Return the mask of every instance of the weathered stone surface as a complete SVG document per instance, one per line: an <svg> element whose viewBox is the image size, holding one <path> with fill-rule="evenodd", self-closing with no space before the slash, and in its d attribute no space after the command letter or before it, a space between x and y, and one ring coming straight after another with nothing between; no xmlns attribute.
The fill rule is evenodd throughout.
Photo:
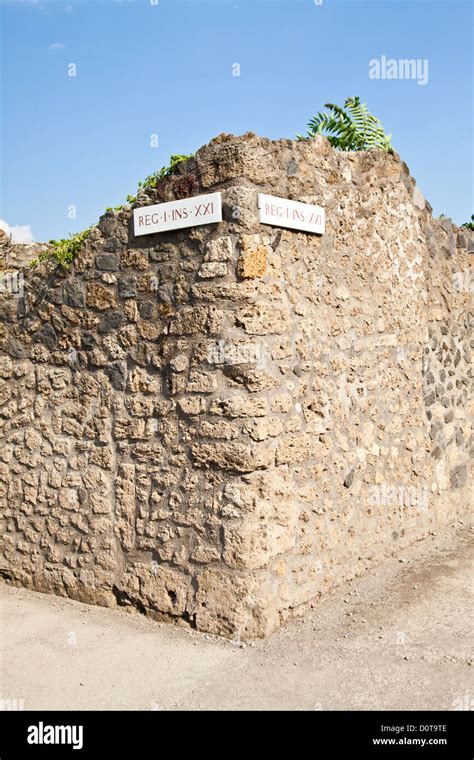
<svg viewBox="0 0 474 760"><path fill-rule="evenodd" d="M127 367L125 362L113 362L106 368L106 372L113 387L118 390L124 390L126 386L127 376Z"/></svg>
<svg viewBox="0 0 474 760"><path fill-rule="evenodd" d="M101 270L112 271L117 271L119 267L119 256L115 253L100 253L96 258L96 265L97 269Z"/></svg>
<svg viewBox="0 0 474 760"><path fill-rule="evenodd" d="M321 453L322 445L317 441L315 441L313 436L308 433L299 433L295 434L291 433L280 437L277 449L277 464L299 463L309 459Z"/></svg>
<svg viewBox="0 0 474 760"><path fill-rule="evenodd" d="M208 242L205 247L205 262L227 262L233 257L233 249L232 238L229 236L224 236Z"/></svg>
<svg viewBox="0 0 474 760"><path fill-rule="evenodd" d="M239 246L242 250L237 263L237 274L243 278L254 278L261 277L266 273L267 265L268 247L260 243L260 236L242 235L239 241Z"/></svg>
<svg viewBox="0 0 474 760"><path fill-rule="evenodd" d="M278 380L263 369L259 369L243 364L245 365L231 365L223 367L223 373L237 385L245 386L249 392L257 392L268 391L274 388L278 387Z"/></svg>
<svg viewBox="0 0 474 760"><path fill-rule="evenodd" d="M275 437L280 435L283 431L283 423L279 416L268 416L260 419L253 419L245 424L244 428L253 440L260 441L266 440L270 437Z"/></svg>
<svg viewBox="0 0 474 760"><path fill-rule="evenodd" d="M258 469L268 467L274 463L275 455L271 449L263 448L258 449L241 443L232 441L233 442L222 442L209 444L205 443L194 444L191 449L196 465L205 467L214 466L224 469L230 472L251 472Z"/></svg>
<svg viewBox="0 0 474 760"><path fill-rule="evenodd" d="M186 387L186 392L211 393L218 388L217 379L214 375L207 372L201 372L194 370L190 372L188 381Z"/></svg>
<svg viewBox="0 0 474 760"><path fill-rule="evenodd" d="M199 269L198 274L201 278L207 278L222 277L227 274L227 265L223 262L212 261L208 262L204 262Z"/></svg>
<svg viewBox="0 0 474 760"><path fill-rule="evenodd" d="M238 326L242 326L247 333L251 335L257 335L280 334L284 333L289 326L290 316L288 311L275 307L258 305L239 311L236 316L236 322Z"/></svg>
<svg viewBox="0 0 474 760"><path fill-rule="evenodd" d="M70 269L53 271L44 263L25 273L25 291L21 300L0 294L0 501L2 509L3 573L14 583L99 604L132 606L154 617L178 617L208 632L240 637L265 636L298 608L376 561L464 516L468 508L468 461L472 427L469 403L470 363L468 251L473 248L469 231L431 217L430 209L396 154L334 152L325 139L269 141L250 134L240 137L221 135L199 151L180 174L139 195L139 203L149 204L210 191L223 192L223 222L139 239L132 235L131 207L102 215ZM258 224L258 191L325 207L327 234L318 236Z"/></svg>
<svg viewBox="0 0 474 760"><path fill-rule="evenodd" d="M239 435L241 430L240 425L220 419L215 420L202 420L198 423L197 427L193 429L201 437L208 438L229 440L237 438Z"/></svg>
<svg viewBox="0 0 474 760"><path fill-rule="evenodd" d="M133 276L128 276L126 277L120 277L118 281L118 292L121 299L135 298L137 294L137 279Z"/></svg>
<svg viewBox="0 0 474 760"><path fill-rule="evenodd" d="M466 465L460 465L452 469L450 476L451 488L461 488L466 485L467 477L467 469Z"/></svg>
<svg viewBox="0 0 474 760"><path fill-rule="evenodd" d="M84 308L86 302L84 285L80 282L70 281L64 284L64 302L69 306L73 307Z"/></svg>
<svg viewBox="0 0 474 760"><path fill-rule="evenodd" d="M250 399L245 396L234 396L226 398L216 398L211 402L210 413L232 417L258 417L266 415L268 411L268 402L263 398Z"/></svg>
<svg viewBox="0 0 474 760"><path fill-rule="evenodd" d="M87 287L87 298L86 300L87 306L101 310L109 309L116 305L116 296L115 291L98 283L90 283Z"/></svg>

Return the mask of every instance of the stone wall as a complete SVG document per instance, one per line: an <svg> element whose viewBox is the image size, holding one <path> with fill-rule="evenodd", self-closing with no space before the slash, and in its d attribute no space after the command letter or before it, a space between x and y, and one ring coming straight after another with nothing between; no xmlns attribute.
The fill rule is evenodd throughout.
<svg viewBox="0 0 474 760"><path fill-rule="evenodd" d="M221 190L224 220L218 224L134 238L131 207L102 215L69 271L34 268L27 278L25 297L0 300L2 446L0 456L4 525L3 576L17 584L102 605L122 604L160 618L172 616L204 631L243 638L266 635L333 585L343 583L404 546L462 518L468 507L468 461L471 430L468 405L468 235L448 220L437 221L398 155L335 152L325 140L272 141L252 136L220 135L154 190L140 190L137 206ZM257 217L257 191L324 206L327 234L318 236L259 225Z"/></svg>
<svg viewBox="0 0 474 760"><path fill-rule="evenodd" d="M17 271L22 270L29 266L33 260L49 248L49 244L33 243L18 243L11 240L4 230L0 229L0 272Z"/></svg>

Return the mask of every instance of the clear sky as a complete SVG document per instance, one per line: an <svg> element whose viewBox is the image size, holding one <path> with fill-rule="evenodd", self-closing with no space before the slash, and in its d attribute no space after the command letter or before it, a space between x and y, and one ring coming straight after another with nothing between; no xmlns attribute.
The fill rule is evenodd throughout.
<svg viewBox="0 0 474 760"><path fill-rule="evenodd" d="M393 135L392 141L437 214L444 213L459 224L468 220L472 212L472 4L453 0L365 0L231 0L0 0L2 32L2 157L1 218L12 226L30 225L36 241L62 237L95 223L106 207L122 203L136 188L138 181L167 163L171 153L191 153L222 131L240 134L250 130L275 139L305 132L308 119L328 101L342 104L347 96L359 95ZM417 79L370 79L369 60L383 58L428 60L428 82L420 85ZM158 148L150 146L152 134L158 135ZM69 76L71 63L76 65L76 76Z"/></svg>

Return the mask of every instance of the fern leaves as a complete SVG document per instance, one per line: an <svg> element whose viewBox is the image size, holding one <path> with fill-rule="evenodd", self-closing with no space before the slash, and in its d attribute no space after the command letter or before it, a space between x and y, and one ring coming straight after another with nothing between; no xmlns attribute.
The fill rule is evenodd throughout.
<svg viewBox="0 0 474 760"><path fill-rule="evenodd" d="M382 122L369 111L366 104L360 102L360 97L347 97L343 107L330 103L324 105L330 112L319 112L310 121L308 125L308 137L323 135L327 138L332 147L343 151L366 150L380 150L386 152L394 152L390 143L391 135L385 135ZM296 136L301 139L300 135Z"/></svg>

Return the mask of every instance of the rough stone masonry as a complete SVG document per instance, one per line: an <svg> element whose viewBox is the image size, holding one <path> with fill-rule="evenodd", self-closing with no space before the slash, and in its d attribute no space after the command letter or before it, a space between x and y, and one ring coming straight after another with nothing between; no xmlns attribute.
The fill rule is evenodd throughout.
<svg viewBox="0 0 474 760"><path fill-rule="evenodd" d="M323 139L273 141L252 135L219 135L155 189L141 190L135 207L217 191L222 192L224 220L217 224L134 238L131 206L103 214L68 271L45 264L28 271L23 298L1 297L0 312L2 445L0 454L4 549L1 574L12 583L100 605L126 605L160 619L173 617L206 632L245 638L264 636L319 596L405 546L462 518L468 511L469 407L469 233L446 220L436 220L399 156L373 152L337 152ZM321 236L260 225L257 212L257 191L321 206L326 210L326 234Z"/></svg>

